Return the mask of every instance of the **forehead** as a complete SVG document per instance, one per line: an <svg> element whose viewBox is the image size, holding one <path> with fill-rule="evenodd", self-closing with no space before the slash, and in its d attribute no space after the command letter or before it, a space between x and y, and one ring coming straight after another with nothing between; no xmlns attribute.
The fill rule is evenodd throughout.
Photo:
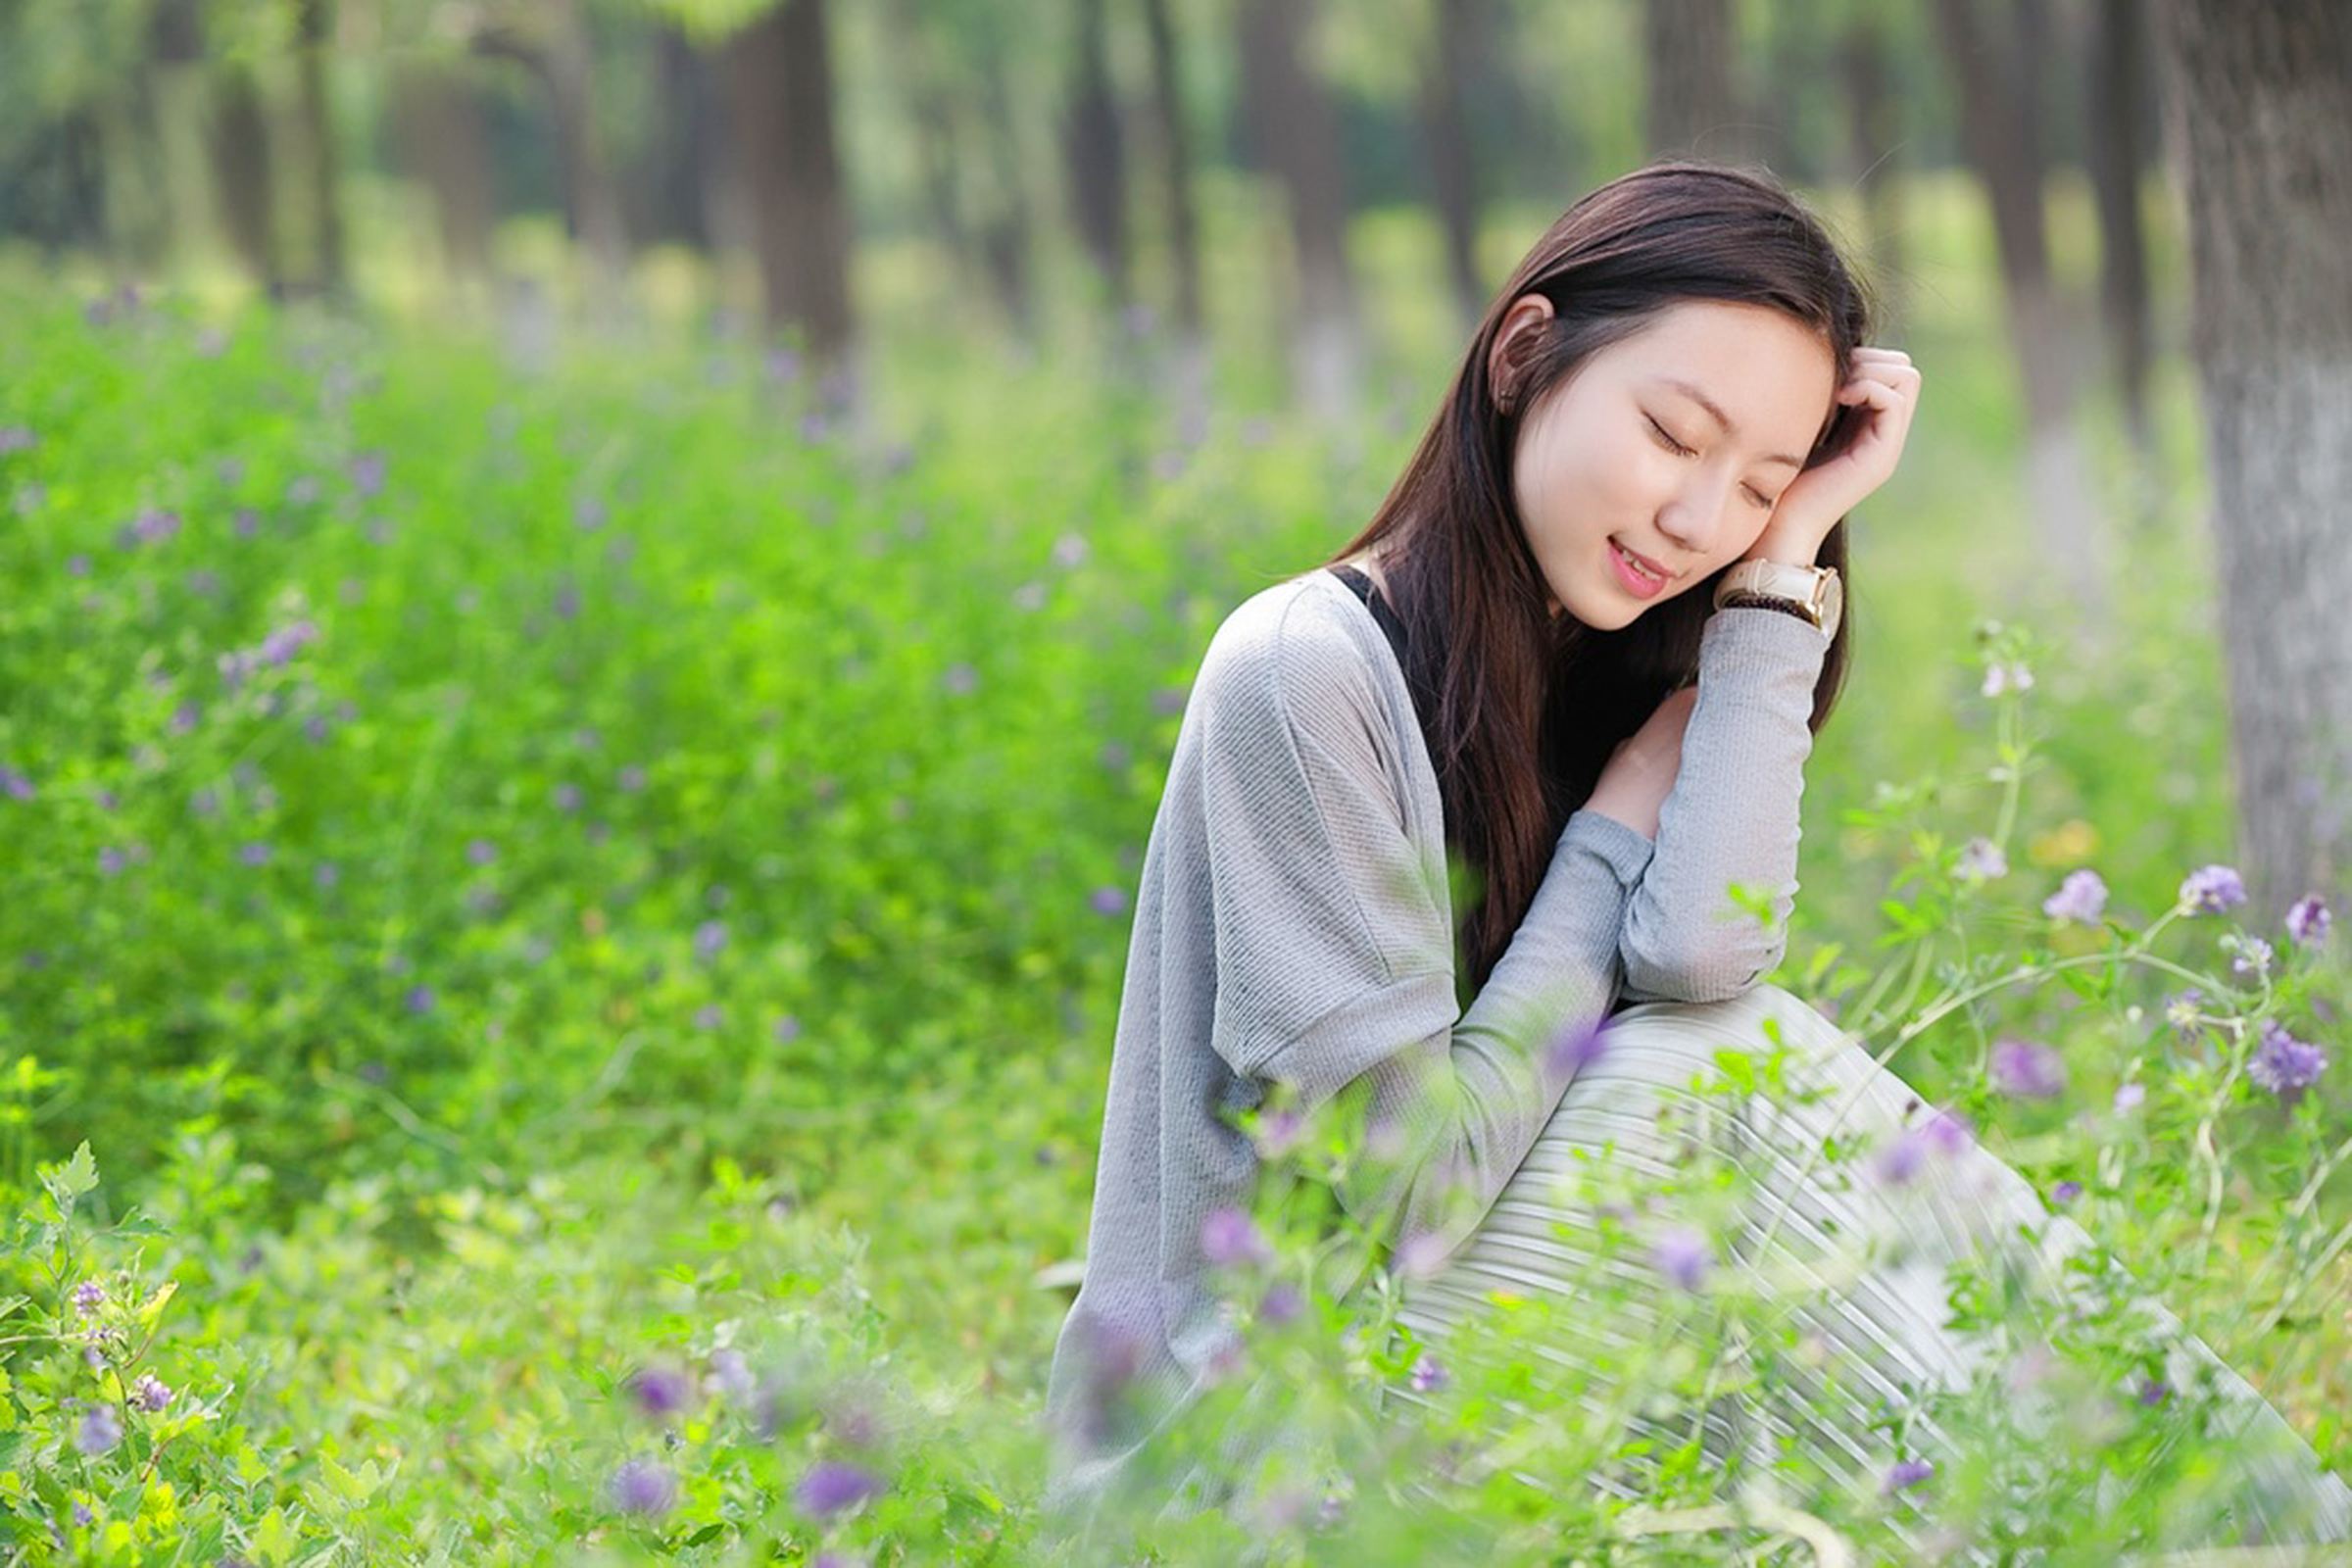
<svg viewBox="0 0 2352 1568"><path fill-rule="evenodd" d="M1630 378L1671 376L1695 381L1727 405L1737 402L1761 417L1773 407L1788 404L1793 392L1801 403L1825 405L1836 389L1831 350L1824 336L1794 318L1770 307L1716 301L1686 301L1667 308L1608 350L1615 370Z"/></svg>

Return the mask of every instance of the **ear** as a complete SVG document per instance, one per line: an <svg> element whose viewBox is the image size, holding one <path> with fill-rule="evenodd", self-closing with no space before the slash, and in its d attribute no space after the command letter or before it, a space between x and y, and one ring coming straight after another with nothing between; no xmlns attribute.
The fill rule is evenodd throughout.
<svg viewBox="0 0 2352 1568"><path fill-rule="evenodd" d="M1542 338L1543 329L1554 314L1550 300L1538 292L1521 295L1508 307L1498 326L1489 360L1490 382L1498 408L1507 413L1515 409L1527 366Z"/></svg>

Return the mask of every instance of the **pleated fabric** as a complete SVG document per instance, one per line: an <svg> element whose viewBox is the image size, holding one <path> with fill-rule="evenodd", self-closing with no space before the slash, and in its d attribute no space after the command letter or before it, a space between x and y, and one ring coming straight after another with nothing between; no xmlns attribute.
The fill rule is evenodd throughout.
<svg viewBox="0 0 2352 1568"><path fill-rule="evenodd" d="M1776 1359L1768 1382L1666 1420L1617 1413L1630 1433L1680 1445L1697 1419L1705 1452L1719 1465L1735 1452L1769 1463L1799 1450L1833 1479L1876 1491L1899 1454L1880 1419L1913 1406L1929 1388L1961 1389L1999 1349L1955 1328L1946 1270L1961 1259L2003 1261L2054 1317L2085 1282L2066 1279L2059 1265L2091 1239L2071 1218L2051 1212L2024 1177L1968 1137L1939 1144L1893 1182L1874 1158L1825 1159L1824 1136L1886 1150L1909 1129L1916 1152L1934 1108L1851 1034L1785 989L1765 983L1724 1003L1645 1003L1612 1016L1597 1057L1581 1068L1541 1137L1479 1227L1435 1268L1399 1277L1397 1321L1436 1347L1500 1293L1557 1303L1591 1298L1595 1267L1607 1267L1639 1288L1612 1313L1554 1311L1534 1353L1544 1361L1597 1369L1586 1411L1604 1412L1612 1358L1655 1344L1673 1286L1646 1253L1628 1249L1599 1263L1595 1214L1576 1200L1596 1165L1664 1180L1700 1149L1729 1155L1756 1184L1740 1211L1737 1241L1715 1268L1799 1286L1782 1300L1813 1348L1810 1360ZM2186 1544L2308 1544L2352 1542L2352 1492L2252 1386L2151 1298L2130 1292L2138 1319L2166 1348L2166 1383L2184 1392L2212 1377L2232 1485L2209 1539ZM1717 1053L1731 1047L1762 1061L1774 1052L1767 1019L1788 1049L1785 1086L1728 1098L1694 1094L1692 1084L1718 1076ZM1888 1528L1923 1555L1989 1562L1936 1542L1931 1489L1919 1489ZM1913 1409L1903 1458L1926 1458L1949 1474L1956 1446L1924 1410ZM1591 1476L1590 1483L1619 1496L1639 1495L1639 1471ZM2044 1430L2057 1412L2034 1414L2030 1383L2015 1406L2027 1430ZM1382 1396L1427 1406L1431 1396L1394 1386ZM2129 1483L2108 1477L2101 1503L2116 1503ZM1516 1468L1519 1480L1542 1489L1557 1484Z"/></svg>

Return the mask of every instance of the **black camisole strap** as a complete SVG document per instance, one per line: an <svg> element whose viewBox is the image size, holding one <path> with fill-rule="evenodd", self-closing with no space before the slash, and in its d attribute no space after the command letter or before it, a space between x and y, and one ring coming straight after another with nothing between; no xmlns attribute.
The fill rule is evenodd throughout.
<svg viewBox="0 0 2352 1568"><path fill-rule="evenodd" d="M1350 564L1328 568L1343 581L1364 602L1396 652L1400 666L1409 670L1410 665L1405 657L1406 633L1403 624L1364 572Z"/></svg>

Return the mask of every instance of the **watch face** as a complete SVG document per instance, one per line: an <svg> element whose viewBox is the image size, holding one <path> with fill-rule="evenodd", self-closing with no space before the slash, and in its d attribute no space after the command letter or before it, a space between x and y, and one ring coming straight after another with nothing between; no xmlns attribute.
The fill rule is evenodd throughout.
<svg viewBox="0 0 2352 1568"><path fill-rule="evenodd" d="M1826 579L1822 608L1822 624L1833 636L1841 618L1843 594L1841 574L1834 574Z"/></svg>

